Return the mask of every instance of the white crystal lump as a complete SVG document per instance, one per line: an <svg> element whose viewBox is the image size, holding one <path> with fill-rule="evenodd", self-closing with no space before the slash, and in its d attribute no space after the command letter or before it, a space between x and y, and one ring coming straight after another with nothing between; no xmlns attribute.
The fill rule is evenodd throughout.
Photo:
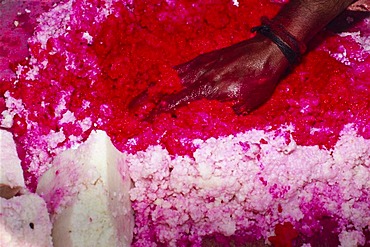
<svg viewBox="0 0 370 247"><path fill-rule="evenodd" d="M134 219L128 192L131 187L131 181L125 161L125 156L114 147L106 133L102 131L93 131L87 141L76 149L69 149L58 155L53 161L52 167L39 180L37 191L47 203L50 212L53 225L52 235L54 247L63 246L77 247L90 246L130 246L133 236Z"/></svg>

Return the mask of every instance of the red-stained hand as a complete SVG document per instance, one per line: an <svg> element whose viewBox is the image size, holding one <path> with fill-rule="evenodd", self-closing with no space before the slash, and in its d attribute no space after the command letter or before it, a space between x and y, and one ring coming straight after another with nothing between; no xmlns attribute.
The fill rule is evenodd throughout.
<svg viewBox="0 0 370 247"><path fill-rule="evenodd" d="M188 62L175 67L185 87L183 90L175 94L166 96L154 110L155 113L166 112L192 101L204 98L223 101L234 100L235 104L232 109L238 114L252 111L267 101L271 96L276 86L279 79L286 69L288 65L287 61L277 46L263 37L258 36L225 48L201 55Z"/></svg>
<svg viewBox="0 0 370 247"><path fill-rule="evenodd" d="M177 107L202 98L224 101L231 100L235 101L233 108L237 114L252 111L267 101L271 96L280 78L288 66L288 62L278 47L266 38L259 35L253 38L225 48L201 55L188 62L175 67L185 88L176 94L165 96L149 114L147 119L151 119L159 113L173 110ZM284 26L286 30L302 42L307 43L319 31L354 1L350 0L332 0L328 1L316 0L295 1L291 0L281 10L273 20ZM134 110L148 98L144 91L129 104L129 109ZM369 0L360 0L356 4L364 9Z"/></svg>

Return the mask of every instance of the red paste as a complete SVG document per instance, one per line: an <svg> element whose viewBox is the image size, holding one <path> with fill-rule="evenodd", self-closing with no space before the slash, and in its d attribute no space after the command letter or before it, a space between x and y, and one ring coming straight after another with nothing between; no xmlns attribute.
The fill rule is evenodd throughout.
<svg viewBox="0 0 370 247"><path fill-rule="evenodd" d="M168 149L171 154L188 154L195 149L191 141L196 138L204 139L237 133L251 129L277 128L282 125L292 123L295 128L293 135L298 145L319 145L323 148L330 148L335 144L344 125L355 122L361 135L370 139L369 113L370 103L370 86L368 76L370 72L370 56L363 54L363 61L352 60L352 64L347 66L330 56L328 50L340 52L343 45L353 51L360 50L359 44L347 37L333 37L331 31L324 31L318 35L301 63L283 78L271 99L257 110L246 116L236 116L231 108L231 104L205 100L196 101L171 113L164 113L156 117L153 123L143 121L128 109L129 102L149 87L147 94L149 102L145 111L149 111L160 97L180 90L181 86L173 66L193 58L198 55L251 37L250 28L260 24L259 19L262 15L273 17L280 8L279 4L268 1L239 1L241 6L235 7L230 0L204 1L178 1L174 4L157 0L148 5L146 1L134 1L132 5L116 3L116 15L111 15L101 24L93 23L93 17L85 16L80 25L82 30L73 30L63 37L48 40L46 51L38 44L30 43L30 53L41 61L45 58L48 62L47 69L40 69L36 80L30 80L23 76L15 83L4 83L0 85L0 92L10 91L13 98L21 99L27 112L19 112L14 119L12 130L20 147L24 150L23 166L31 189L35 187L38 174L28 170L33 154L29 147L47 147L38 137L63 128L66 138L72 135L87 137L92 128L105 130L119 149L134 152L145 149L150 145L159 143ZM56 117L55 110L63 97L68 110L74 113L76 122L60 123L61 117ZM76 121L90 118L94 125L85 131ZM86 29L93 37L93 43L81 42L81 37ZM67 60L76 60L75 68L66 70ZM95 61L96 75L90 71L91 61ZM27 129L27 123L31 121L38 124ZM52 52L56 47L67 52ZM0 100L1 110L5 109L4 102ZM70 145L67 140L58 146ZM95 6L105 1L93 1ZM289 239L297 236L292 229L293 234Z"/></svg>
<svg viewBox="0 0 370 247"><path fill-rule="evenodd" d="M240 7L233 6L231 1L224 1L199 2L179 1L175 6L161 1L149 5L144 2L134 2L130 12L124 4L116 4L119 14L110 16L103 24L89 27L89 31L94 37L93 45L72 42L81 39L82 32L77 30L57 39L49 39L46 50L42 50L39 45L30 44L31 54L40 59L44 58L48 60L48 68L39 72L40 77L34 81L22 78L11 88L2 88L2 93L9 89L13 96L22 100L28 112L28 119L38 123L37 128L30 129L26 136L25 114L20 114L15 118L13 130L22 146L27 147L34 135L48 134L50 130L58 131L62 126L66 135L87 136L78 125L71 123L59 124L55 114L55 109L63 96L69 110L75 113L78 121L90 116L97 128L106 130L118 148L132 152L145 149L149 145L159 142L173 154L186 154L193 149L190 140L197 138L205 139L214 136L233 134L253 128L276 127L286 123L292 123L295 127L294 137L299 145L320 145L329 149L334 144L345 123L358 123L360 133L367 138L370 136L369 119L369 85L365 76L370 70L366 66L360 72L337 61L321 48L311 48L301 64L282 80L271 100L248 116L236 116L231 109L229 103L201 100L180 108L173 114L167 113L157 116L152 124L141 121L127 110L128 103L137 95L149 87L148 96L154 101L164 95L182 89L173 66L186 61L202 53L226 46L242 40L251 37L250 28L259 24L260 15L273 16L279 9L279 5L265 1L254 1L240 2ZM342 41L358 50L358 45L349 38L331 38L331 32L322 32L314 43L325 38L327 48L331 50L340 49ZM99 58L97 66L102 70L93 80L82 61L90 56ZM74 70L65 70L66 59L73 59L80 62ZM71 55L59 53L50 55L53 48L63 46ZM361 64L370 64L368 55ZM91 104L85 109L81 106L87 101ZM135 138L134 142L126 142L130 138ZM42 101L47 107L40 107ZM32 174L27 174L29 180Z"/></svg>

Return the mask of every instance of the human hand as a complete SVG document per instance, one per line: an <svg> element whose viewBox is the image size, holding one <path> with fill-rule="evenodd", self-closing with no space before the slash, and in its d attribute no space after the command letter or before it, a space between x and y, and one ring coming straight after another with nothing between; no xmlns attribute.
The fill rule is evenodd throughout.
<svg viewBox="0 0 370 247"><path fill-rule="evenodd" d="M212 100L228 101L233 100L235 103L233 107L234 111L238 114L252 111L267 101L271 96L281 76L288 67L288 62L277 46L267 39L258 35L253 38L222 49L203 54L190 61L175 67L185 88L180 92L170 95L164 97L150 114L155 115L159 113L169 111L186 104L192 101L204 98Z"/></svg>
<svg viewBox="0 0 370 247"><path fill-rule="evenodd" d="M235 101L233 108L237 114L254 110L269 99L282 75L288 66L288 61L275 43L260 35L253 38L222 49L201 55L188 62L175 67L185 88L179 92L171 95L165 96L149 114L147 119L151 119L159 113L168 111L192 101L204 98L224 101L229 100ZM326 25L353 2L353 0L330 1L316 0L291 1L282 8L272 21L278 23L292 36L299 42L306 44ZM134 99L129 105L130 110L137 108L147 96L145 91ZM365 2L370 0L360 0L357 4Z"/></svg>

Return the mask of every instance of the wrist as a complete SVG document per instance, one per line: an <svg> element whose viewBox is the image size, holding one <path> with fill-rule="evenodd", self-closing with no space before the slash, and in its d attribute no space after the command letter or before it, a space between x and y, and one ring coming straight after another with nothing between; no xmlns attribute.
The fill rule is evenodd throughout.
<svg viewBox="0 0 370 247"><path fill-rule="evenodd" d="M255 27L251 29L252 32L256 32L264 36L269 39L277 46L287 59L291 65L299 63L303 54L304 54L306 50L306 46L304 42L298 40L296 37L286 30L284 26L280 24L270 20L265 16L261 18L262 25Z"/></svg>
<svg viewBox="0 0 370 247"><path fill-rule="evenodd" d="M283 7L279 13L273 20L274 21L283 25L288 32L295 36L298 40L303 42L307 44L313 36L323 28L333 19L354 1L352 0L344 0L340 1L328 0L292 0Z"/></svg>
<svg viewBox="0 0 370 247"><path fill-rule="evenodd" d="M284 70L289 67L289 62L285 55L282 52L278 46L270 39L258 33L257 34L254 38L258 43L262 45L261 51L262 49L264 52L265 60L270 64L274 64L276 68L277 67L282 68L280 69Z"/></svg>

